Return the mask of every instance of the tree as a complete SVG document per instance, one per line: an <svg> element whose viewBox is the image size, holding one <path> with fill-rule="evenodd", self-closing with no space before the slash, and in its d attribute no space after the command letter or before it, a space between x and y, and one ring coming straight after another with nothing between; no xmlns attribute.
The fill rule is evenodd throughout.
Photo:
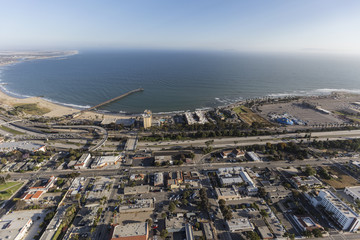
<svg viewBox="0 0 360 240"><path fill-rule="evenodd" d="M266 210L262 209L260 212L260 214L264 217L268 217L268 212L267 214Z"/></svg>
<svg viewBox="0 0 360 240"><path fill-rule="evenodd" d="M260 237L259 236L256 232L250 231L245 233L247 234L246 235L247 239L252 240L260 240Z"/></svg>
<svg viewBox="0 0 360 240"><path fill-rule="evenodd" d="M160 236L165 239L168 235L168 231L165 229L164 229L160 232Z"/></svg>
<svg viewBox="0 0 360 240"><path fill-rule="evenodd" d="M75 195L75 198L78 202L79 209L81 206L80 202L81 196L81 195L82 194L78 193Z"/></svg>
<svg viewBox="0 0 360 240"><path fill-rule="evenodd" d="M305 170L304 173L308 176L312 176L316 174L316 170L309 165L307 165Z"/></svg>
<svg viewBox="0 0 360 240"><path fill-rule="evenodd" d="M176 208L176 206L174 202L170 202L169 206L169 210L170 212L174 212Z"/></svg>
<svg viewBox="0 0 360 240"><path fill-rule="evenodd" d="M150 227L153 223L152 218L151 220L150 218L145 221L147 222Z"/></svg>

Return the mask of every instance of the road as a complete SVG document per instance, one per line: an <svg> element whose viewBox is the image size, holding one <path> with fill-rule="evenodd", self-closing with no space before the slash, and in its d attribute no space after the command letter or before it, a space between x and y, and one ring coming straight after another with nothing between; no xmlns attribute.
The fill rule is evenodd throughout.
<svg viewBox="0 0 360 240"><path fill-rule="evenodd" d="M299 160L291 162L284 161L268 162L248 162L226 163L213 163L211 164L207 163L188 165L161 167L145 166L134 167L130 168L130 173L150 173L160 171L174 171L215 170L219 168L240 166L245 167L256 167L260 168L271 167L284 167L293 166L293 167L309 165L315 166L330 165L329 160L325 159L309 159L305 160ZM105 176L111 176L118 175L123 173L124 169L129 168L124 166L120 166L116 169L84 169L73 171L75 170L51 170L34 172L14 173L9 173L13 179L35 179L41 177L45 177L65 175L74 172L80 172L82 177ZM349 158L339 158L335 160L339 163L347 162L353 159Z"/></svg>

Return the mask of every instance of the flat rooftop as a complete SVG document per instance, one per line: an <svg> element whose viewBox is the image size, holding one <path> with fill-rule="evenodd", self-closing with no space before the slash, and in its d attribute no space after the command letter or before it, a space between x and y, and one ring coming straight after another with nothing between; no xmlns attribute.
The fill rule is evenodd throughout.
<svg viewBox="0 0 360 240"><path fill-rule="evenodd" d="M128 237L139 236L143 236L147 235L148 227L147 228L147 223L143 222L139 223L132 223L124 225L119 225L115 226L112 238L119 238L119 239Z"/></svg>

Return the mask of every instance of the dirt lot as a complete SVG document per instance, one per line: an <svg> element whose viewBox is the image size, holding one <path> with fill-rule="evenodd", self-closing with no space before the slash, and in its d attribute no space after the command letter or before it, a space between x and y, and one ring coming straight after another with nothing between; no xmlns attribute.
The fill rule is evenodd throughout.
<svg viewBox="0 0 360 240"><path fill-rule="evenodd" d="M253 112L248 108L244 106L238 106L232 109L234 110L232 111L236 112L240 119L246 123L250 125L254 122L256 122L261 123L266 125L270 125L270 123L265 119L257 114Z"/></svg>
<svg viewBox="0 0 360 240"><path fill-rule="evenodd" d="M337 168L333 166L325 168L330 174L335 175L339 178L338 179L334 179L328 180L322 179L322 180L336 189L341 189L349 186L353 186L358 185L358 184L357 180L350 176L346 174Z"/></svg>

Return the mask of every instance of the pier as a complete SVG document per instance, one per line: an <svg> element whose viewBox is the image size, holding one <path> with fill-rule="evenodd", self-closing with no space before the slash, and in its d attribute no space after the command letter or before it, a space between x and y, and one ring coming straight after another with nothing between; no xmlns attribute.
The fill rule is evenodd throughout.
<svg viewBox="0 0 360 240"><path fill-rule="evenodd" d="M142 88L137 88L139 89L135 89L121 95L106 101L96 105L96 106L91 107L80 112L89 111L90 111L98 108L102 106L118 100L134 93L144 91L144 89Z"/></svg>

